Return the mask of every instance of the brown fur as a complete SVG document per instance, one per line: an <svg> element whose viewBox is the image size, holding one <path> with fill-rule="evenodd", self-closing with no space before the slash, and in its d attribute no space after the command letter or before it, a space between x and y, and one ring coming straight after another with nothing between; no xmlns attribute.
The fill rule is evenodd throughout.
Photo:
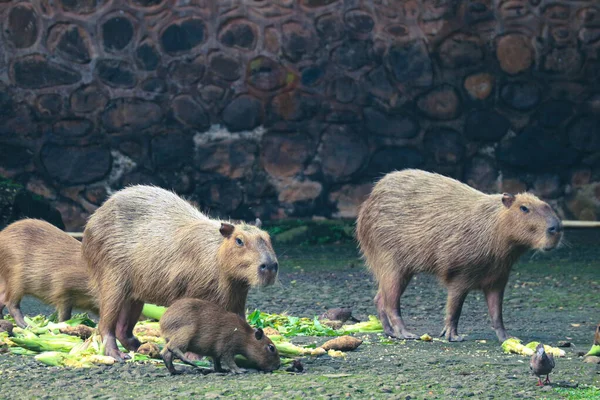
<svg viewBox="0 0 600 400"><path fill-rule="evenodd" d="M200 298L217 304L229 311L244 315L247 296L250 286L263 286L273 284L277 275L278 263L268 234L255 226L245 224L233 225L223 221L210 219L174 193L155 187L138 185L124 189L111 196L90 218L83 234L83 255L87 261L100 295L100 316L99 329L107 345L105 353L120 360L121 356L116 347L115 336L130 350L135 350L140 344L131 332L145 302L166 306L180 298Z"/></svg>
<svg viewBox="0 0 600 400"><path fill-rule="evenodd" d="M406 328L400 314L400 297L414 274L424 272L436 275L448 289L446 324L443 334L451 341L463 339L457 334L457 326L463 302L468 292L475 289L484 290L493 325L501 342L507 337L502 320L502 297L511 267L527 249L550 250L558 245L562 235L562 224L550 206L533 195L525 193L514 196L506 194L487 195L453 179L419 170L404 170L386 175L375 186L370 196L360 207L357 225L357 237L367 265L379 283L379 290L375 299L385 332L394 337L415 338ZM521 210L522 206L529 208L527 213ZM556 231L550 233L550 226Z"/></svg>
<svg viewBox="0 0 600 400"><path fill-rule="evenodd" d="M212 357L215 371L222 372L221 363L233 373L242 372L235 363L234 356L240 354L257 365L260 370L272 371L280 367L280 358L277 350L273 343L264 333L261 329L254 329L239 315L226 311L222 308L206 301L195 299L181 299L172 304L160 319L161 334L167 341L162 353L163 359L171 374L177 372L173 366L172 361L174 356L189 364L195 366L183 355L187 350L196 354Z"/></svg>
<svg viewBox="0 0 600 400"><path fill-rule="evenodd" d="M20 302L23 296L30 295L56 307L61 321L70 319L72 307L97 312L95 297L91 288L88 270L81 260L81 244L69 235L45 221L25 218L10 225L0 232L0 314L5 304L19 326L24 327L26 324L20 309Z"/></svg>

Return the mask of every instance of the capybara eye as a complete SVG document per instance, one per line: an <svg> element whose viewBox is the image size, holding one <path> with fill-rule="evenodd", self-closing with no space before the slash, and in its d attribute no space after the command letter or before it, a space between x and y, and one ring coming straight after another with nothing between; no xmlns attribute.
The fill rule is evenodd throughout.
<svg viewBox="0 0 600 400"><path fill-rule="evenodd" d="M243 246L244 244L243 240L242 239L238 237L238 238L235 239L236 244L239 246Z"/></svg>
<svg viewBox="0 0 600 400"><path fill-rule="evenodd" d="M275 352L275 348L273 344L269 344L268 347L269 351L274 352Z"/></svg>
<svg viewBox="0 0 600 400"><path fill-rule="evenodd" d="M528 213L529 211L528 207L527 207L523 205L520 208L521 211L525 213Z"/></svg>

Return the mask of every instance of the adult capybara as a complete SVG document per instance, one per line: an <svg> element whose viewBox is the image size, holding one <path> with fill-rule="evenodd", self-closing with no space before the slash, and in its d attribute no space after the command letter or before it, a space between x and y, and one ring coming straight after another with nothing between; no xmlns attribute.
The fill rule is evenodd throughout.
<svg viewBox="0 0 600 400"><path fill-rule="evenodd" d="M484 291L493 327L500 342L508 338L502 319L502 303L505 286L512 266L527 249L551 250L558 245L562 236L562 223L550 206L531 194L484 194L456 180L433 173L410 169L387 174L379 181L366 201L360 207L357 225L357 237L367 265L378 282L379 288L375 300L385 332L392 337L413 339L415 335L407 331L400 312L400 299L413 274L423 272L435 274L448 289L444 334L449 341L461 341L457 327L463 303L469 291L479 289Z"/></svg>
<svg viewBox="0 0 600 400"><path fill-rule="evenodd" d="M99 330L105 344L105 353L122 362L123 355L117 348L115 337L129 350L135 350L141 344L133 335L133 330L145 302L166 306L180 298L201 298L243 316L249 286L264 286L273 284L277 276L278 262L268 234L257 226L242 223L237 225L218 220L212 220L174 193L157 187L139 185L126 188L112 195L89 219L83 234L83 253L98 291L100 302Z"/></svg>
<svg viewBox="0 0 600 400"><path fill-rule="evenodd" d="M197 367L190 360L186 358L184 353L189 351L199 355L208 356L213 359L214 370L218 372L224 371L221 362L231 372L236 374L243 372L235 363L234 356L240 354L258 366L260 370L271 371L278 369L280 365L280 357L274 344L264 333L261 329L254 329L238 314L226 311L221 307L203 300L186 298L174 302L163 315L160 320L161 335L165 338L166 344L161 354L168 370L173 374L177 373L173 365L173 358L177 357L187 364Z"/></svg>
<svg viewBox="0 0 600 400"><path fill-rule="evenodd" d="M61 230L45 221L33 219L25 219L13 223L0 232L0 315L5 304L18 326L25 328L26 324L19 304L23 296L30 295L56 307L58 311L58 320L63 321L69 319L73 307L90 311L97 312L96 298L90 283L89 271L82 261L80 242Z"/></svg>

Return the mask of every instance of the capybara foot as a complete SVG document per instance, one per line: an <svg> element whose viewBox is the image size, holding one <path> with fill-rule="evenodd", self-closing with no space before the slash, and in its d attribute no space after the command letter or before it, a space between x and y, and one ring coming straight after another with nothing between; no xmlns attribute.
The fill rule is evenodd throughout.
<svg viewBox="0 0 600 400"><path fill-rule="evenodd" d="M496 330L496 334L498 339L500 343L502 343L508 339L510 337L504 329L501 330Z"/></svg>
<svg viewBox="0 0 600 400"><path fill-rule="evenodd" d="M113 358L118 362L120 363L125 361L126 360L130 359L130 356L127 354L118 350L119 349L110 349L106 348L105 351L105 355Z"/></svg>
<svg viewBox="0 0 600 400"><path fill-rule="evenodd" d="M449 342L461 342L465 339L454 330L450 328L450 329L446 327L440 334L440 337L445 337L448 341Z"/></svg>

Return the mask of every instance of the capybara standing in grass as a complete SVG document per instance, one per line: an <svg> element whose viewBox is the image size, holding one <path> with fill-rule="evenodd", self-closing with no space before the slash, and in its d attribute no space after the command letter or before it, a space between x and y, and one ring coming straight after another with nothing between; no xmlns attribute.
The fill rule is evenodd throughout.
<svg viewBox="0 0 600 400"><path fill-rule="evenodd" d="M184 356L187 351L212 358L215 372L224 372L221 363L232 373L241 373L242 371L235 363L234 356L240 354L255 364L260 370L271 371L278 369L280 365L280 357L274 344L264 333L261 329L254 329L238 314L226 311L221 307L203 300L185 298L174 302L163 315L160 320L161 335L165 338L166 343L161 354L168 370L173 374L177 373L173 365L173 358L177 357L189 365L196 366Z"/></svg>
<svg viewBox="0 0 600 400"><path fill-rule="evenodd" d="M211 219L174 193L157 187L139 185L129 187L112 195L89 219L83 234L83 254L99 292L100 306L99 330L105 344L105 354L121 361L123 357L116 344L116 337L128 350L135 350L140 344L132 332L145 302L166 306L180 298L200 298L214 303L243 317L249 286L264 286L274 284L278 271L278 262L268 234L257 226L242 223L238 225Z"/></svg>
<svg viewBox="0 0 600 400"><path fill-rule="evenodd" d="M45 221L33 219L25 219L13 223L0 232L0 315L5 305L19 327L27 326L19 304L23 296L30 295L56 307L58 311L58 320L63 321L71 318L72 307L97 312L96 298L92 290L89 271L82 261L80 242L61 230Z"/></svg>
<svg viewBox="0 0 600 400"><path fill-rule="evenodd" d="M387 174L379 181L366 201L361 205L357 223L357 237L367 265L380 285L375 300L384 331L392 337L413 339L417 337L407 330L400 313L400 298L414 274L424 272L436 275L448 290L445 325L442 334L450 341L461 341L457 327L464 300L470 290L483 290L493 326L500 342L508 338L502 319L502 304L504 291L512 265L529 249L550 250L558 245L562 236L562 223L550 206L532 194L484 194L456 180L437 174L411 169Z"/></svg>

